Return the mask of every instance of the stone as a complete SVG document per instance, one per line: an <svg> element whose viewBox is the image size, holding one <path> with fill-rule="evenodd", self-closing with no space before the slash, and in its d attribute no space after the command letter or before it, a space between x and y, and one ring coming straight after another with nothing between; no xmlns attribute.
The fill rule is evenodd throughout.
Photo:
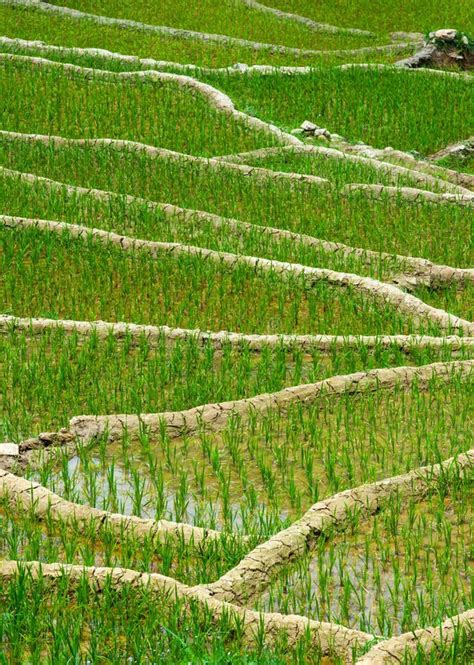
<svg viewBox="0 0 474 665"><path fill-rule="evenodd" d="M435 153L431 157L432 160L438 160L448 156L453 156L464 157L470 155L474 152L474 137L470 137L466 141L450 145Z"/></svg>
<svg viewBox="0 0 474 665"><path fill-rule="evenodd" d="M325 128L319 128L314 131L314 136L319 137L323 137L330 138L330 134L329 131Z"/></svg>
<svg viewBox="0 0 474 665"><path fill-rule="evenodd" d="M301 124L300 129L301 129L305 132L312 133L318 129L319 129L319 127L313 123L307 120L306 120Z"/></svg>
<svg viewBox="0 0 474 665"><path fill-rule="evenodd" d="M42 444L48 445L52 444L54 440L54 433L45 432L39 434L38 438Z"/></svg>
<svg viewBox="0 0 474 665"><path fill-rule="evenodd" d="M453 66L465 70L469 70L474 68L474 44L467 34L458 31L454 29L441 29L429 33L428 37L422 49L413 55L395 63L396 67L407 68L431 67L442 68L452 68Z"/></svg>
<svg viewBox="0 0 474 665"><path fill-rule="evenodd" d="M232 68L236 70L236 71L245 72L249 69L249 65L245 63L241 63L237 62L239 63L234 64Z"/></svg>
<svg viewBox="0 0 474 665"><path fill-rule="evenodd" d="M444 41L454 41L456 38L457 30L453 29L441 29L430 33L429 34L430 39L434 39Z"/></svg>
<svg viewBox="0 0 474 665"><path fill-rule="evenodd" d="M331 135L329 131L325 128L319 126L307 120L305 120L301 125L299 129L301 131L308 135L317 137L330 139Z"/></svg>
<svg viewBox="0 0 474 665"><path fill-rule="evenodd" d="M0 443L0 457L19 457L19 446L14 443L6 442L8 443Z"/></svg>

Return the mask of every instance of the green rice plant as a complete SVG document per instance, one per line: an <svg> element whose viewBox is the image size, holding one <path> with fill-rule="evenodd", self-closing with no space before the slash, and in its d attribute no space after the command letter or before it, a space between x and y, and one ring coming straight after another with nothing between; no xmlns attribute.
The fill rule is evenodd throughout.
<svg viewBox="0 0 474 665"><path fill-rule="evenodd" d="M420 287L416 289L416 295L424 301L436 307L455 313L469 320L474 320L474 286L471 282L457 288L453 286L436 290L430 289L426 287Z"/></svg>
<svg viewBox="0 0 474 665"><path fill-rule="evenodd" d="M311 354L298 350L268 349L259 354L252 354L247 348L232 350L227 346L221 351L214 349L208 344L200 345L194 340L170 343L163 338L153 346L143 338L138 347L132 346L129 339L119 342L113 339L99 340L95 334L84 340L75 335L67 336L62 330L52 329L32 338L27 334L13 330L0 337L1 366L0 381L3 397L0 415L2 435L7 439L20 440L41 431L51 431L67 425L71 416L83 413L157 412L190 408L198 404L241 398L307 382L314 382L336 374L344 374L372 367L397 366L409 363L424 364L449 358L447 350L414 352L408 357L395 347L386 349L378 348L368 353L363 349L347 349L329 356L314 350ZM229 453L241 479L245 480L245 465L237 454L240 438L236 433L225 435ZM309 492L316 494L318 485L313 482L317 476L310 453L303 447L301 457ZM162 493L163 479L159 466L155 468L150 445L145 438L146 457L156 491ZM173 471L176 465L176 448L164 435L162 441L168 467ZM288 461L288 449L282 445L275 448L276 464L284 470ZM193 475L202 491L205 487L202 467L193 468ZM113 471L108 470L105 478L113 495L117 492ZM63 481L69 488L69 464L60 469Z"/></svg>
<svg viewBox="0 0 474 665"><path fill-rule="evenodd" d="M164 159L151 159L140 153L119 152L109 148L63 147L0 139L0 164L13 169L33 173L71 184L97 188L174 204L193 209L204 210L258 225L286 229L358 247L426 258L439 263L464 267L472 264L472 246L464 240L471 232L473 213L468 208L421 203L414 205L407 201L395 199L370 200L358 191L344 198L337 191L308 184L269 179L255 179L235 171L219 170L200 164ZM70 221L149 239L167 239L161 234L163 216L142 206L132 207L120 201L105 202L102 206L83 197L68 196L64 193L51 192L40 184L33 186L18 182L13 178L0 178L5 204L4 213ZM281 254L268 256L295 258L297 262L329 266L327 257L305 254L293 243L293 247ZM239 253L248 249L250 254L263 255L268 245L259 240L254 253L255 244L237 246ZM214 247L216 232L211 227L195 244ZM174 225L186 233L190 226L189 222ZM236 246L220 242L218 247L231 249ZM231 234L224 230L225 243L230 243ZM353 265L348 269L357 272L364 269Z"/></svg>
<svg viewBox="0 0 474 665"><path fill-rule="evenodd" d="M409 654L404 655L403 665L420 665L424 664L435 665L439 665L442 663L453 665L460 662L469 662L473 657L472 641L469 632L461 627L455 631L455 637L452 644L441 643L435 651L426 649L420 645L417 650L417 653L413 655Z"/></svg>
<svg viewBox="0 0 474 665"><path fill-rule="evenodd" d="M271 169L276 171L293 172L320 176L328 179L338 188L350 183L359 182L404 187L418 187L437 192L446 190L440 184L432 183L419 184L414 175L384 172L372 165L354 162L327 155L315 153L310 154L285 152L278 155L267 156L262 158L249 158L246 163Z"/></svg>
<svg viewBox="0 0 474 665"><path fill-rule="evenodd" d="M78 21L66 16L47 14L37 11L35 7L10 6L0 5L0 18L4 34L9 37L30 40L41 40L47 43L68 47L91 48L103 48L113 52L180 63L190 63L205 67L227 67L237 63L305 66L323 64L337 64L348 62L346 53L339 54L335 47L339 46L344 49L350 44L354 47L377 44L381 41L373 38L366 40L334 36L323 33L311 35L317 49L324 49L322 54L283 53L276 49L257 49L233 44L221 44L205 41L143 32L132 28L124 30L117 26L98 25L91 21ZM128 70L137 67L130 63L122 64L99 55L82 57L69 55L66 59L53 54L48 54L49 59L62 59L82 65L110 69ZM393 52L360 52L350 56L351 62L391 62L412 53L413 47ZM28 55L32 53L17 47L14 51ZM2 45L0 50L13 50Z"/></svg>
<svg viewBox="0 0 474 665"><path fill-rule="evenodd" d="M68 563L130 568L144 572L156 572L166 575L171 575L185 583L206 583L223 574L230 567L236 564L245 553L248 544L229 534L223 534L218 541L202 543L199 547L170 539L159 543L153 538L137 541L132 534L123 534L118 543L116 535L106 530L102 531L99 537L93 528L78 536L71 528L65 528L64 524L50 524L47 518L41 523L31 514L13 516L10 509L2 505L0 512L0 529L1 541L0 550L2 559L29 560L39 560L49 563L60 560ZM90 467L79 480L89 483L94 476ZM82 483L75 492L82 497L86 490ZM128 500L125 507L133 511L133 500ZM255 542L255 536L248 541Z"/></svg>
<svg viewBox="0 0 474 665"><path fill-rule="evenodd" d="M472 596L472 577L469 573L469 553L464 544L472 537L472 488L468 480L457 480L446 490L434 487L428 499L418 503L408 500L408 505L396 496L390 500L387 506L366 525L361 525L351 534L330 534L318 542L315 552L303 557L282 574L258 602L258 607L290 613L303 613L321 620L334 621L387 636L425 626L436 625L443 616L451 616L469 608Z"/></svg>
<svg viewBox="0 0 474 665"><path fill-rule="evenodd" d="M14 481L1 470L0 525L0 663L202 663L343 665L387 637L440 623L472 606L472 480L468 466L444 465L428 480L425 495L392 493L369 514L355 502L337 531L311 525L287 564L255 598L253 608L337 623L338 638L348 627L368 631L364 645L338 659L315 647L315 626L299 627L297 643L257 617L253 637L243 619L215 611L221 599L245 603L245 573L239 601L228 575L246 556L259 574L252 551L334 494L442 461L473 449L472 379L468 365L422 382L403 383L404 367L472 357L472 349L452 338L444 345L403 349L394 343L339 343L324 351L296 346L219 342L220 336L189 336L190 329L217 332L364 335L452 333L408 316L355 288L285 276L256 262L218 263L215 256L183 250L183 245L340 271L403 284L430 305L470 320L474 318L472 286L435 278L414 256L456 268L472 266L472 208L383 197L377 201L343 188L351 183L417 186L416 176L375 169L374 163L336 160L318 152L242 157L255 170L205 159L284 144L286 139L216 109L197 88L183 87L158 75L116 77L113 73L151 69L184 73L229 95L236 109L290 132L307 119L350 140L427 155L471 135L472 84L467 77L408 71L387 67L337 67L349 63L392 63L418 48L418 44L370 51L392 40L391 31L433 31L436 21L470 32L473 15L465 0L452 7L420 2L397 8L354 3L269 0L272 6L339 26L372 30L374 35L321 31L238 0L154 3L108 0L64 0L68 6L97 14L236 38L229 42L127 28L42 12L43 6L0 6L3 35L67 48L2 40L0 51L110 71L99 75L22 59L1 59L0 215L63 222L145 240L181 244L151 252L114 245L85 233L80 237L2 219L0 233L0 315L151 324L188 329L182 340L165 331L149 338L129 332L76 331L3 322L0 339L0 440L18 443L67 428L75 415L129 414L142 425L80 438L39 454L20 444L21 464L12 467L23 490L17 505L5 491ZM472 661L472 638L460 629L451 642L400 656L401 663L466 663ZM70 501L116 514L88 523L75 508L67 521L58 520L59 503L25 503L25 478ZM143 573L158 573L195 589L210 585L211 604L179 599L183 586L165 593L143 584ZM279 407L279 396L265 394L331 377L326 392ZM221 71L234 63L313 66L309 73ZM184 522L198 530L167 532L163 523L139 535L124 517ZM397 367L402 382L395 387L364 377L337 377L387 367ZM171 154L86 142L98 138L134 141L183 153ZM208 405L258 396L240 416ZM103 583L96 569L92 586L83 566L130 569ZM208 415L186 429L189 415L178 413L203 404ZM66 572L52 579L48 563L80 566L81 575ZM135 415L165 413L160 426L148 426ZM440 163L470 172L469 156ZM13 133L53 135L52 141L8 135ZM335 242L372 251L369 256L337 247ZM288 172L323 177L328 182L288 177ZM277 45L260 48L237 42L239 38ZM420 186L438 192L450 185L432 181ZM35 580L26 562L40 562ZM111 57L101 48L137 58ZM7 560L20 563L15 577Z"/></svg>
<svg viewBox="0 0 474 665"><path fill-rule="evenodd" d="M440 166L444 166L448 168L472 174L474 174L474 156L472 152L465 155L454 155L442 159L437 161Z"/></svg>
<svg viewBox="0 0 474 665"><path fill-rule="evenodd" d="M362 141L379 148L390 146L398 149L430 154L456 141L465 139L471 132L470 118L473 99L472 81L397 69L355 68L342 70L337 68L321 68L303 76L296 77L279 73L266 77L255 73L236 77L221 75L205 76L206 80L228 93L241 110L252 109L258 117L288 129L298 128L304 120L309 120L355 142Z"/></svg>
<svg viewBox="0 0 474 665"><path fill-rule="evenodd" d="M59 134L72 138L103 137L129 139L196 154L212 155L233 150L239 151L275 144L275 138L256 131L215 109L200 92L191 92L173 81L155 81L151 79L106 81L78 75L73 78L61 70L31 64L27 61L5 61L0 63L0 89L5 100L0 119L1 129L28 133ZM31 106L31 111L27 116L22 114L25 105Z"/></svg>
<svg viewBox="0 0 474 665"><path fill-rule="evenodd" d="M89 485L95 484L94 504L99 508L115 511L119 505L127 513L137 512L144 517L181 519L198 526L237 531L257 539L263 539L289 525L315 502L343 490L394 475L456 455L472 447L472 380L454 375L449 385L432 381L427 391L421 391L415 384L411 390L377 395L348 396L337 401L325 398L313 406L294 405L285 414L274 411L254 418L245 429L238 418L231 419L222 433L214 434L204 431L196 436L174 439L144 435L137 441L124 438L113 443L102 437L94 447L81 447L69 469L70 480L64 483L64 472L60 460L47 466L41 482L55 492L80 503L90 501ZM142 483L140 505L133 502L136 478ZM101 411L101 404L96 400L93 412Z"/></svg>
<svg viewBox="0 0 474 665"><path fill-rule="evenodd" d="M2 587L1 593L3 611L0 620L5 657L14 660L48 658L57 662L80 658L85 661L101 658L114 662L124 661L137 662L145 658L165 663L192 662L235 663L239 665L250 665L256 662L266 665L283 665L289 663L287 645L279 640L274 647L248 648L242 636L242 627L225 615L216 624L209 612L192 603L185 608L183 602L174 600L165 593L154 593L147 589L136 590L129 586L118 592L109 584L98 597L84 581L75 586L64 576L56 588L51 588L46 577L34 581L25 568L18 579ZM293 663L315 665L321 662L320 650L310 646L306 636L302 636L293 659ZM341 659L334 659L336 665L342 665Z"/></svg>
<svg viewBox="0 0 474 665"><path fill-rule="evenodd" d="M202 32L223 34L230 37L238 37L266 43L284 45L299 48L321 49L340 48L352 48L374 42L365 35L328 34L313 31L304 25L294 21L284 21L267 13L230 0L217 3L216 0L203 0L203 2L190 4L180 0L170 5L165 3L151 4L141 1L137 3L108 0L81 1L80 3L71 0L64 5L95 14L135 20L138 14L141 22L158 25L163 25Z"/></svg>
<svg viewBox="0 0 474 665"><path fill-rule="evenodd" d="M334 2L326 1L314 3L309 0L272 0L272 6L288 11L299 13L314 19L331 23L346 27L356 27L366 30L371 30L379 34L389 33L395 31L413 31L422 33L449 25L453 28L464 29L472 29L474 18L471 4L465 0L461 0L455 7L438 0L431 2L424 0L418 0L400 5L388 5L378 0L374 3L367 0L344 2L340 0Z"/></svg>
<svg viewBox="0 0 474 665"><path fill-rule="evenodd" d="M0 256L5 276L0 288L3 312L22 316L33 316L86 320L126 321L136 323L213 330L225 329L239 332L359 334L407 334L419 331L440 335L439 327L431 321L418 322L352 286L334 286L325 280L317 280L309 287L300 276L289 275L285 280L276 271L257 275L251 266L238 265L229 270L200 256L164 252L156 258L137 251L125 253L113 245L98 246L91 238L72 238L66 232L59 236L51 232L25 228L18 232L3 228L0 232L1 243Z"/></svg>

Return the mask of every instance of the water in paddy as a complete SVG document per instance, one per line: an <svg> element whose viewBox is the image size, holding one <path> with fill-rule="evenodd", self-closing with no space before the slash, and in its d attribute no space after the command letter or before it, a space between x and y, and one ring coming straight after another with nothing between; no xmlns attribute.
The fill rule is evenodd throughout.
<svg viewBox="0 0 474 665"><path fill-rule="evenodd" d="M356 530L338 534L318 543L315 550L284 571L256 603L257 609L302 614L315 619L338 622L348 626L386 635L398 634L422 626L436 624L442 617L454 615L469 608L472 602L474 560L472 551L474 490L472 484L466 483L461 489L456 488L451 496L435 495L419 503L402 504L395 501L387 509L368 521L360 524Z"/></svg>

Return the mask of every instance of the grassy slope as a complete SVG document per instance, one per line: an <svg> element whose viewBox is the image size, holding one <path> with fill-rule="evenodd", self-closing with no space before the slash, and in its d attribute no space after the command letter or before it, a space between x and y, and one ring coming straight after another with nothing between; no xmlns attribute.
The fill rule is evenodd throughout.
<svg viewBox="0 0 474 665"><path fill-rule="evenodd" d="M27 62L13 63L3 61L0 65L0 91L5 101L0 118L2 129L29 133L58 134L72 138L105 137L135 140L179 151L206 155L278 144L273 136L257 131L215 109L203 94L180 86L176 83L128 79L113 81L90 80L79 75L71 79L60 70L33 66ZM31 110L27 115L21 114L26 105Z"/></svg>
<svg viewBox="0 0 474 665"><path fill-rule="evenodd" d="M13 332L0 338L0 350L5 361L0 372L2 391L5 396L2 406L2 435L17 441L37 432L52 430L59 425L66 426L72 414L89 413L155 412L186 409L198 404L244 398L249 394L258 394L305 382L314 382L336 374L346 374L366 368L401 365L407 363L424 364L448 357L448 353L425 350L408 357L394 347L387 349L380 348L368 353L363 349L348 349L330 356L319 352L304 353L296 349L286 352L279 348L258 354L225 349L223 353L191 340L167 346L164 340L154 349L143 339L138 348L110 339L102 342L93 336L85 340L53 330L31 339L25 333ZM55 400L50 399L51 394L57 395Z"/></svg>
<svg viewBox="0 0 474 665"><path fill-rule="evenodd" d="M287 415L261 417L245 429L232 422L223 434L176 441L123 440L112 446L104 441L33 476L70 499L123 512L180 519L212 527L236 528L251 534L251 544L205 546L197 556L184 546L143 544L124 536L119 547L109 534L87 537L37 524L27 513L15 517L0 505L0 552L2 557L124 566L167 573L192 584L214 579L235 564L250 546L286 525L320 497L456 454L473 446L469 425L472 384L453 380L450 386L431 385L428 392L382 393L324 404L322 410L296 408ZM165 257L157 261L38 232L1 230L1 310L21 314L97 318L254 331L369 332L409 331L408 323L357 295L321 284L309 295L296 282L284 285L272 277L257 277L246 269L230 274L197 259ZM359 369L446 360L447 355L421 350L410 359L393 349L371 353L346 349L325 357L278 350L257 356L200 349L192 342L150 350L144 341L136 350L109 340L80 342L54 331L32 340L14 332L0 339L0 431L11 440L63 425L79 412L155 411L244 396ZM472 249L467 241L473 213L459 208L340 197L338 193L286 182L256 181L240 175L107 150L57 149L1 140L1 164L84 186L95 186L239 217L252 223L290 228L357 246L416 255L455 265L472 265ZM407 515L395 503L352 542L320 543L317 568L327 579L342 564L341 586L311 588L315 562L305 558L273 588L274 606L385 633L432 623L467 606L469 587L465 567L468 496L460 483L450 497L442 490L406 528ZM66 582L57 594L23 577L0 588L0 634L8 662L77 660L79 654L93 662L149 659L167 663L201 662L246 664L327 663L303 642L289 658L285 644L249 651L225 621L216 626L196 610L186 617L181 605L137 591L91 595L85 587L67 593ZM215 78L211 81L231 94L238 107L291 129L308 118L354 140L429 152L471 134L472 86L430 77L321 69L311 77ZM0 128L78 136L118 136L205 155L271 144L269 139L242 131L181 90L72 81L45 72L8 69L1 93L5 103ZM0 178L1 212L58 219L154 239L191 241L201 245L380 275L380 266L363 267L249 233L239 237L208 226L174 224L157 212L118 200L102 203ZM260 62L309 64L313 60L156 36L0 6L5 34L67 45L100 47L144 56L213 65ZM284 43L329 48L367 44L364 39L332 37L249 11L232 2L199 4L199 12L187 3L73 2L82 9ZM278 6L328 22L373 29L382 37L395 29L422 30L436 20L452 23L454 6L410 2L405 8L361 4L311 3L306 0L267 0ZM351 179L377 180L371 169L349 169L304 158L266 160L266 166L323 173L340 184ZM472 318L472 289L417 293L431 302ZM468 646L464 640L438 655L443 663L468 662ZM370 617L358 604L368 584L377 591ZM402 564L402 610L392 605L398 588L389 577ZM455 8L463 28L469 23L470 8L464 0ZM84 58L79 64L106 66L106 61ZM370 575L359 566L365 556Z"/></svg>
<svg viewBox="0 0 474 665"><path fill-rule="evenodd" d="M48 43L67 47L102 48L121 53L145 58L195 64L200 66L217 67L228 66L240 62L249 64L296 65L303 66L328 63L340 64L347 61L347 55L339 55L333 50L320 55L283 54L273 50L255 50L250 47L209 43L205 41L162 36L131 29L124 30L118 27L97 25L93 22L76 20L63 16L47 15L40 12L22 7L0 6L0 17L3 28L3 34L11 38L20 38L28 40L39 39ZM410 48L394 53L362 53L349 56L352 62L364 61L390 62L414 51ZM86 59L80 59L79 64L93 65L98 62L101 67L100 58ZM330 45L322 40L327 37L322 33L320 37L320 48L326 52ZM108 68L119 67L106 60ZM127 70L130 65L121 66Z"/></svg>
<svg viewBox="0 0 474 665"><path fill-rule="evenodd" d="M330 286L324 281L319 282L309 291L304 290L299 279L284 282L278 275L256 276L251 268L242 267L231 272L225 272L218 266L196 257L184 256L175 257L164 253L155 261L145 254L125 254L117 248L96 246L86 241L76 240L31 230L17 233L2 229L2 259L6 276L1 286L4 308L20 316L31 315L93 320L123 320L138 323L218 330L222 328L241 332L365 334L412 332L415 326L400 315L351 289ZM427 326L427 330L440 334L436 327Z"/></svg>
<svg viewBox="0 0 474 665"><path fill-rule="evenodd" d="M394 186L420 187L415 177L408 174L399 175L382 171L369 164L357 163L346 160L333 158L323 154L309 154L299 153L293 154L288 152L276 155L246 159L246 163L284 172L294 172L320 176L328 179L338 188L350 183L358 182L377 183ZM433 191L441 191L437 184L423 183L422 188Z"/></svg>

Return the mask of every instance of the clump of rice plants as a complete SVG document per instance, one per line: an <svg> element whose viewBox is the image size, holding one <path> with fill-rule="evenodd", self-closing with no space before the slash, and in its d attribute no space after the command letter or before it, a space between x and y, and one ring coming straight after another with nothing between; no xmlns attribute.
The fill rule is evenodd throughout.
<svg viewBox="0 0 474 665"><path fill-rule="evenodd" d="M436 152L470 138L473 81L458 72L409 71L387 66L417 49L422 35L437 20L469 32L468 4L377 8L373 4L276 0L264 5L248 0L155 3L108 0L53 0L54 4L2 5L0 147L0 639L4 663L209 663L251 665L379 663L377 654L389 652L400 664L472 662L472 590L473 340L472 232L474 187L469 158L436 160ZM436 195L370 197L346 187L352 183L425 189ZM328 129L331 141L292 133L306 119ZM311 147L289 151L298 141Z"/></svg>
<svg viewBox="0 0 474 665"><path fill-rule="evenodd" d="M291 276L285 280L276 272L256 276L251 267L239 266L227 271L201 257L165 252L156 259L138 251L125 254L118 247L97 245L89 238L81 239L25 228L20 234L4 228L0 232L0 257L6 271L4 280L0 287L5 311L20 316L31 316L86 320L128 321L133 323L216 330L220 328L241 332L340 334L408 333L423 330L439 333L438 325L430 322L419 324L352 287L334 286L326 280L317 281L309 288L300 276Z"/></svg>
<svg viewBox="0 0 474 665"><path fill-rule="evenodd" d="M311 66L322 64L341 64L347 61L347 53L339 53L339 47L345 48L351 42L354 48L375 45L388 42L387 37L349 38L347 34L340 36L322 32L311 36L314 47L321 53L282 52L272 47L260 50L248 46L231 43L216 43L206 40L180 38L173 35L155 34L131 28L124 30L118 26L97 24L91 21L77 21L65 15L41 13L36 6L15 6L1 5L0 10L1 22L8 37L29 40L40 40L50 44L70 47L98 49L102 48L113 52L161 61L195 65L203 67L227 67L239 62L248 64ZM85 65L109 69L130 70L138 66L133 63L122 63L102 57L99 52L93 56L70 54L65 58L51 53L47 57ZM351 56L351 62L391 62L413 52L413 45L390 52L373 50L368 52L364 49L360 53L354 52ZM18 45L12 49L0 44L0 50L31 55L32 49L25 50ZM143 64L138 68L149 68L151 64Z"/></svg>
<svg viewBox="0 0 474 665"><path fill-rule="evenodd" d="M294 612L307 614L349 625L355 625L385 636L412 630L419 626L436 624L440 617L454 615L470 607L472 588L469 553L464 544L472 535L472 489L469 483L461 480L451 488L440 487L425 501L404 505L398 496L392 499L387 507L367 525L358 524L354 517L353 533L321 539L314 553L299 560L296 566L287 570L259 601L263 606L288 613Z"/></svg>
<svg viewBox="0 0 474 665"><path fill-rule="evenodd" d="M415 151L428 155L453 142L466 139L471 133L469 122L473 96L471 81L404 70L354 67L342 70L338 68L322 68L298 77L278 73L272 77L253 74L237 78L229 76L215 75L205 78L218 87L222 87L243 109L245 104L254 109L258 116L291 129L299 127L304 120L308 119L355 142L364 142L379 148L390 146L400 150ZM355 107L352 101L357 96L359 102Z"/></svg>
<svg viewBox="0 0 474 665"><path fill-rule="evenodd" d="M58 134L73 138L101 137L129 139L187 152L211 156L234 149L238 151L271 145L277 142L271 137L254 131L212 107L203 94L187 90L173 81L159 82L143 79L137 81L122 79L115 81L94 80L86 75L71 77L54 68L39 67L26 62L2 61L0 68L0 87L8 92L0 121L3 130L45 134ZM21 110L25 104L31 105L31 113L23 117ZM169 117L167 123L160 121L163 116Z"/></svg>
<svg viewBox="0 0 474 665"><path fill-rule="evenodd" d="M77 186L102 189L123 195L142 197L156 202L169 203L195 210L202 210L256 225L281 228L352 246L410 256L420 256L438 263L467 268L472 262L472 246L463 240L469 236L473 222L473 209L457 206L446 206L389 199L370 200L358 191L345 198L330 188L269 178L255 180L244 174L209 168L205 165L159 158L151 159L142 153L119 151L104 147L55 146L0 138L0 165L14 170L34 174ZM161 226L156 223L156 213L141 216L142 224L133 227L133 235L127 222L129 206L123 204L117 213L113 211L113 225L103 226L102 216L73 213L79 204L74 199L67 218L70 222L106 228L143 238L160 239L158 232ZM19 178L0 179L0 186L15 189L11 194L5 194L7 207L4 213L63 220L64 213L59 213L55 201L61 196L56 190L48 193L42 200L20 208L19 190L33 188L22 183L14 184ZM189 222L177 225L185 232Z"/></svg>

